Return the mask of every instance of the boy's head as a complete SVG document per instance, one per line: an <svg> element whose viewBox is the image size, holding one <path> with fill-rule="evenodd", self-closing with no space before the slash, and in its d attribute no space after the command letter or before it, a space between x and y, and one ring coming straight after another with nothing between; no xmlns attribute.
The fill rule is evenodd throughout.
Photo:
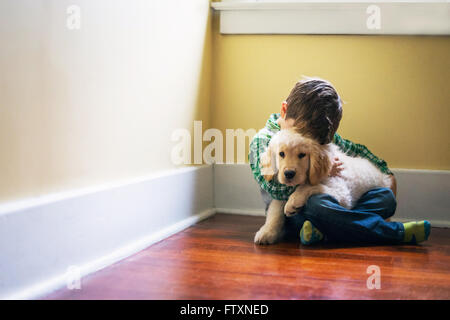
<svg viewBox="0 0 450 320"><path fill-rule="evenodd" d="M294 87L285 102L282 106L281 115L285 122L290 124L298 130L302 134L316 140L321 144L326 144L331 142L336 132L342 117L342 102L338 94L332 85L327 81L316 78L306 78L296 83Z"/></svg>

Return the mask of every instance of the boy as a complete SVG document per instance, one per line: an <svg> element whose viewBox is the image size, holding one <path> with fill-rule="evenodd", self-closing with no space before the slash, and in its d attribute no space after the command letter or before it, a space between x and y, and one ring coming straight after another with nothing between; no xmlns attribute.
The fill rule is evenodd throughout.
<svg viewBox="0 0 450 320"><path fill-rule="evenodd" d="M325 237L329 240L336 241L374 243L417 243L427 240L430 233L430 225L428 221L402 223L385 221L394 214L396 207L396 181L394 176L387 166L386 162L372 154L365 146L343 139L336 133L342 116L342 101L334 88L328 81L308 78L297 83L286 100L282 105L280 114L272 114L267 122L265 127L256 134L250 145L249 161L255 180L260 184L262 196L266 204L266 212L272 199L286 201L295 188L279 184L276 180L266 181L261 173L260 156L266 149L273 135L282 129L294 127L302 134L317 141L321 144L335 143L345 153L350 156L358 156L367 159L383 172L392 176L392 189L378 188L370 191L363 195L354 208L350 210L340 206L336 199L326 194L312 195L304 207L300 209L297 215L285 219L284 229L290 234L300 232L301 244L308 245L321 241ZM330 176L338 175L342 168L338 158L331 169Z"/></svg>

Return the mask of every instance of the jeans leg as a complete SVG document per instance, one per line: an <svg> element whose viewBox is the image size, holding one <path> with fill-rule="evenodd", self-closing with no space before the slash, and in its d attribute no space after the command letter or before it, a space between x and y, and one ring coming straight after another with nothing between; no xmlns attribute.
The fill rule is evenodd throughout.
<svg viewBox="0 0 450 320"><path fill-rule="evenodd" d="M288 217L285 217L285 230L287 237L292 238L299 238L301 228L302 228L303 224L306 220L304 215L300 214L296 214L296 215Z"/></svg>
<svg viewBox="0 0 450 320"><path fill-rule="evenodd" d="M354 210L375 213L386 219L394 215L396 209L397 203L395 197L393 193L390 189L386 188L377 188L369 191L362 196L358 201L353 209Z"/></svg>
<svg viewBox="0 0 450 320"><path fill-rule="evenodd" d="M367 243L399 243L403 238L404 228L402 224L397 222L386 222L380 212L370 200L372 199L368 193L360 205L350 210L340 206L336 199L329 195L325 194L318 194L309 198L303 209L300 213L306 220L310 220L329 240L337 241ZM381 213L395 211L392 207L393 203L387 203L385 210L381 210ZM367 211L362 210L367 208Z"/></svg>

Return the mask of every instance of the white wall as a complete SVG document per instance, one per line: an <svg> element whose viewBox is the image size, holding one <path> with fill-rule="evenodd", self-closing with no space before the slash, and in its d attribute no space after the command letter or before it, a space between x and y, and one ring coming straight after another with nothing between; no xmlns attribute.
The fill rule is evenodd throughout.
<svg viewBox="0 0 450 320"><path fill-rule="evenodd" d="M194 119L209 121L209 75L210 69L209 0L114 0L1 0L0 8L0 202L19 199L146 175L173 167L169 157L172 144L169 137L175 128L190 128ZM66 25L69 16L66 11L69 5L78 5L81 10L81 29L69 30Z"/></svg>

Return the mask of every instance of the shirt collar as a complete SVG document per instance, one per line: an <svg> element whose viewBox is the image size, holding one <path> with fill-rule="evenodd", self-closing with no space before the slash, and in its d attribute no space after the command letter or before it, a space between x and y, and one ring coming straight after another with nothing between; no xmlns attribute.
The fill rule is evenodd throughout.
<svg viewBox="0 0 450 320"><path fill-rule="evenodd" d="M280 131L281 129L277 121L280 117L280 113L272 113L266 123L266 127L271 131Z"/></svg>

